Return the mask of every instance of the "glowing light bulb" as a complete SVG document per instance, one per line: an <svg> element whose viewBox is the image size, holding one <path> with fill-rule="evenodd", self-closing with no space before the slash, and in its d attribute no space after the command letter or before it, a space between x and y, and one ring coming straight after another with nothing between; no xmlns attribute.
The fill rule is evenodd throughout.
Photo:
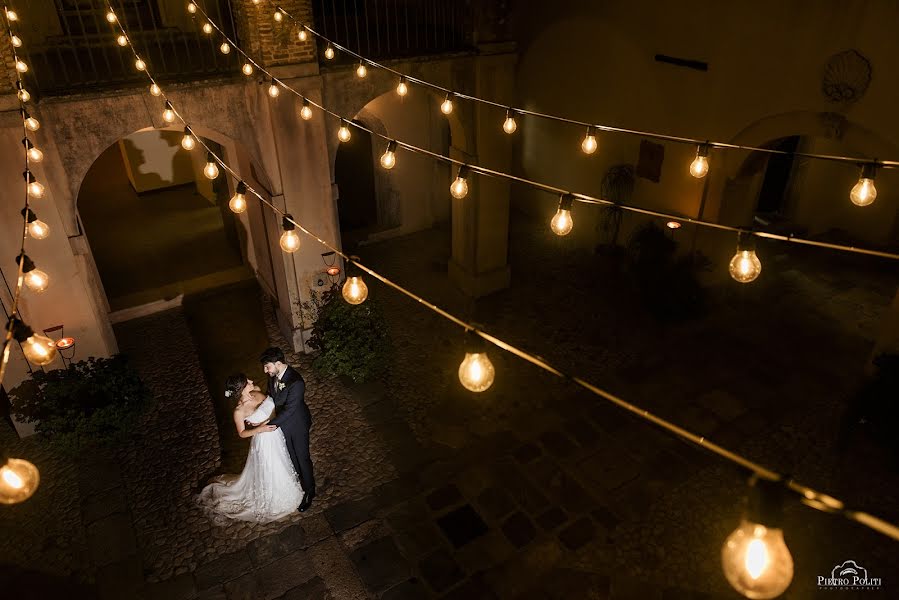
<svg viewBox="0 0 899 600"><path fill-rule="evenodd" d="M709 149L707 145L700 145L697 150L697 154L690 166L690 174L696 178L703 178L707 174L709 169L708 158L708 153Z"/></svg>
<svg viewBox="0 0 899 600"><path fill-rule="evenodd" d="M556 235L563 236L569 234L573 226L573 220L571 214L571 208L573 201L573 197L567 193L561 196L558 209L551 221L551 229Z"/></svg>
<svg viewBox="0 0 899 600"><path fill-rule="evenodd" d="M28 234L34 239L39 240L47 238L50 232L49 228L45 222L35 219L28 224Z"/></svg>
<svg viewBox="0 0 899 600"><path fill-rule="evenodd" d="M469 167L466 164L460 167L457 177L450 186L450 191L452 196L457 199L461 199L467 196L469 189L467 178L470 171Z"/></svg>
<svg viewBox="0 0 899 600"><path fill-rule="evenodd" d="M11 10L7 10L6 12L6 16L9 21L14 22L18 20L18 17L16 12Z"/></svg>
<svg viewBox="0 0 899 600"><path fill-rule="evenodd" d="M380 158L380 163L382 167L388 170L392 169L396 163L396 157L395 153L397 142L392 140L388 144L384 154Z"/></svg>
<svg viewBox="0 0 899 600"><path fill-rule="evenodd" d="M49 276L41 270L34 268L24 275L24 284L33 292L40 293L46 290L49 285Z"/></svg>
<svg viewBox="0 0 899 600"><path fill-rule="evenodd" d="M219 168L212 153L207 153L207 161L204 167L203 172L208 179L213 180L218 177L219 173Z"/></svg>
<svg viewBox="0 0 899 600"><path fill-rule="evenodd" d="M357 65L356 73L357 77L361 78L365 78L367 74L367 69L364 63L360 62L358 66Z"/></svg>
<svg viewBox="0 0 899 600"><path fill-rule="evenodd" d="M17 60L15 64L15 66L16 70L20 73L24 73L28 71L28 67L26 63L25 62L21 60Z"/></svg>
<svg viewBox="0 0 899 600"><path fill-rule="evenodd" d="M361 276L353 276L347 278L342 288L342 294L344 298L349 304L358 305L362 303L367 299L368 293L368 288Z"/></svg>
<svg viewBox="0 0 899 600"><path fill-rule="evenodd" d="M242 71L244 75L249 76L253 74L254 70L253 66L249 63L244 63L242 67Z"/></svg>
<svg viewBox="0 0 899 600"><path fill-rule="evenodd" d="M30 170L25 170L24 175L27 185L27 191L29 195L38 198L43 197L45 189L41 183L37 181L33 174Z"/></svg>
<svg viewBox="0 0 899 600"><path fill-rule="evenodd" d="M13 34L11 38L12 43L14 47L18 48L22 46L23 44L22 40L17 35Z"/></svg>
<svg viewBox="0 0 899 600"><path fill-rule="evenodd" d="M181 141L181 145L184 149L189 151L195 148L196 144L196 140L191 134L190 130L187 128L185 128L184 135Z"/></svg>
<svg viewBox="0 0 899 600"><path fill-rule="evenodd" d="M207 34L211 34L213 30L213 26L209 22L205 22L202 27L202 31Z"/></svg>
<svg viewBox="0 0 899 600"><path fill-rule="evenodd" d="M581 144L581 148L584 153L589 155L595 153L598 147L597 140L595 134L595 130L593 127L589 127Z"/></svg>
<svg viewBox="0 0 899 600"><path fill-rule="evenodd" d="M300 25L298 33L298 39L299 41L304 42L308 40L308 34L304 26Z"/></svg>
<svg viewBox="0 0 899 600"><path fill-rule="evenodd" d="M135 68L140 71L142 71L146 70L146 64L142 59L138 58L135 62Z"/></svg>
<svg viewBox="0 0 899 600"><path fill-rule="evenodd" d="M44 156L42 151L35 147L31 141L27 138L23 138L22 142L26 149L26 151L29 161L37 163L42 162Z"/></svg>
<svg viewBox="0 0 899 600"><path fill-rule="evenodd" d="M486 390L493 384L495 377L495 370L485 351L485 343L483 339L473 332L469 332L466 342L466 354L459 367L458 376L462 386L473 392L482 392Z"/></svg>
<svg viewBox="0 0 899 600"><path fill-rule="evenodd" d="M334 59L335 55L335 52L332 46L329 44L326 48L324 52L324 55L326 59L330 60Z"/></svg>
<svg viewBox="0 0 899 600"><path fill-rule="evenodd" d="M350 140L351 134L350 130L346 121L342 121L340 127L338 131L338 139L342 142L346 142Z"/></svg>
<svg viewBox="0 0 899 600"><path fill-rule="evenodd" d="M283 14L280 10L276 10L274 14L274 20L279 23L283 21Z"/></svg>
<svg viewBox="0 0 899 600"><path fill-rule="evenodd" d="M197 7L195 3L191 2L189 2L187 6L187 9L189 13L194 14L197 12Z"/></svg>
<svg viewBox="0 0 899 600"><path fill-rule="evenodd" d="M160 96L162 92L161 88L156 83L152 83L150 87L150 94L156 97Z"/></svg>
<svg viewBox="0 0 899 600"><path fill-rule="evenodd" d="M743 283L751 282L758 278L762 269L762 265L756 254L755 249L746 248L738 245L737 251L729 263L729 271L732 278L736 281Z"/></svg>
<svg viewBox="0 0 899 600"><path fill-rule="evenodd" d="M223 42L220 47L220 50L222 54L229 54L231 50L231 48L229 44L225 42Z"/></svg>
<svg viewBox="0 0 899 600"><path fill-rule="evenodd" d="M863 166L861 175L858 181L851 190L850 195L850 199L852 203L858 206L868 206L876 200L877 192L874 183L876 164L868 164Z"/></svg>
<svg viewBox="0 0 899 600"><path fill-rule="evenodd" d="M440 109L443 114L448 115L452 113L453 109L453 104L451 94L447 94L445 99L441 105Z"/></svg>
<svg viewBox="0 0 899 600"><path fill-rule="evenodd" d="M22 350L27 360L32 363L43 366L52 362L56 355L56 349L55 342L51 339L45 336L37 334L32 334L22 344Z"/></svg>
<svg viewBox="0 0 899 600"><path fill-rule="evenodd" d="M0 503L9 505L23 502L32 496L38 487L40 480L38 469L30 462L23 459L9 458L0 468Z"/></svg>
<svg viewBox="0 0 899 600"><path fill-rule="evenodd" d="M309 120L313 118L313 113L307 98L303 98L303 102L300 111L300 115L303 120Z"/></svg>
<svg viewBox="0 0 899 600"><path fill-rule="evenodd" d="M507 110L507 111L505 120L503 124L503 128L504 132L511 135L517 130L517 124L511 109Z"/></svg>
<svg viewBox="0 0 899 600"><path fill-rule="evenodd" d="M273 78L268 89L268 94L271 98L275 98L279 96L280 90L277 84Z"/></svg>
<svg viewBox="0 0 899 600"><path fill-rule="evenodd" d="M397 86L396 90L397 94L401 97L405 97L408 93L409 89L405 78L401 78Z"/></svg>
<svg viewBox="0 0 899 600"><path fill-rule="evenodd" d="M27 90L22 87L20 87L17 92L19 99L23 102L27 102L31 99L31 95Z"/></svg>
<svg viewBox="0 0 899 600"><path fill-rule="evenodd" d="M163 120L167 123L171 123L175 121L176 116L172 106L170 102L166 101L165 105L165 109L163 113Z"/></svg>
<svg viewBox="0 0 899 600"><path fill-rule="evenodd" d="M757 599L768 599L780 596L789 586L792 580L794 567L792 557L784 541L782 529L769 528L759 524L744 520L741 524L726 540L722 549L722 567L727 580L736 590L748 598Z"/></svg>
<svg viewBox="0 0 899 600"><path fill-rule="evenodd" d="M247 190L246 185L243 181L240 181L236 187L235 193L229 201L229 209L233 212L237 214L245 212L247 208L247 204L245 196Z"/></svg>
<svg viewBox="0 0 899 600"><path fill-rule="evenodd" d="M281 249L285 252L290 253L296 252L300 247L301 243L300 239L295 230L295 226L292 220L292 216L288 214L283 217L282 222L282 226L283 232L279 241Z"/></svg>
<svg viewBox="0 0 899 600"><path fill-rule="evenodd" d="M114 23L118 20L114 12L110 10L106 14L106 20L110 23Z"/></svg>
<svg viewBox="0 0 899 600"><path fill-rule="evenodd" d="M40 123L36 118L29 116L27 112L25 114L25 120L24 120L26 128L31 131L37 131L40 127Z"/></svg>
<svg viewBox="0 0 899 600"><path fill-rule="evenodd" d="M122 47L126 46L128 42L127 37L124 35L119 35L117 38L117 44Z"/></svg>

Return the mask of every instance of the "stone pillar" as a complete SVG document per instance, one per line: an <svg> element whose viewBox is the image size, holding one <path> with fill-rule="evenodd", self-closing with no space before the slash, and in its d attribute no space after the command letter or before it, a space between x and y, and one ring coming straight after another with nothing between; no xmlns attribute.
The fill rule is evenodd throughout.
<svg viewBox="0 0 899 600"><path fill-rule="evenodd" d="M464 199L452 199L452 257L448 266L450 278L468 295L474 297L484 296L509 286L508 241L510 182L501 179L472 175L469 179L469 194ZM504 172L510 172L513 137L503 133L502 126L505 115L501 109L478 103L471 107L473 115L472 155L467 157L452 149L453 157ZM514 44L504 42L479 45L479 55L475 60L475 96L486 98L513 98L515 65L517 60Z"/></svg>

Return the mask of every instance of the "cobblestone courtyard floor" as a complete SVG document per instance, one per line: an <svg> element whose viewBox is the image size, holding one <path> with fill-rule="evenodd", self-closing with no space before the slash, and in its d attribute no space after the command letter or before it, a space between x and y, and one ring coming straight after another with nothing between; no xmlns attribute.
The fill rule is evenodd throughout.
<svg viewBox="0 0 899 600"><path fill-rule="evenodd" d="M509 355L489 352L498 372L495 385L483 395L467 394L457 382L463 335L444 320L371 281L371 295L385 309L395 350L389 377L356 387L314 372L308 356L292 356L307 380L307 400L315 418L311 444L320 491L312 510L273 526L213 527L191 500L208 477L234 464L242 443L218 428L213 373L197 351L216 342L197 338L196 310L217 310L203 301L119 326L115 333L159 400L131 444L107 455L84 457L75 464L55 456L36 438L17 441L6 431L2 440L41 467L42 487L28 503L0 510L0 584L20 597L341 599L496 598L737 599L720 570L720 543L738 523L745 475ZM765 247L765 272L754 286L717 285L708 315L691 323L665 327L649 318L614 263L587 252L571 251L540 227L518 218L511 233L512 288L479 301L473 312L487 330L704 436L891 521L899 521L899 485L883 450L860 437L846 448L836 443L846 402L859 382L880 319L895 292L895 274L864 273L855 262L813 262L780 246ZM884 589L859 598L897 597L898 546L860 526L793 504L787 509L785 535L797 567L788 599L818 598L815 578L850 558L884 579ZM463 317L473 308L445 277L450 233L434 230L360 248L365 263ZM240 289L221 290L218 300L240 296L257 314L259 334L247 345L280 344L271 306ZM215 362L251 367L258 350L231 341L216 350Z"/></svg>

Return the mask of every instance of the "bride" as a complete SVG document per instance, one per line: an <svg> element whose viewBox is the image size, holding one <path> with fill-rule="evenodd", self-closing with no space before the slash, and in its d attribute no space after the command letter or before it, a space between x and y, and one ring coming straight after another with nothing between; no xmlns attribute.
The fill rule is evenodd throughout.
<svg viewBox="0 0 899 600"><path fill-rule="evenodd" d="M273 417L274 403L260 392L258 387L243 374L229 376L226 381L225 397L238 397L234 413L234 421L239 436L243 438L252 437L250 448L243 472L239 475L222 475L201 491L198 500L203 507L212 512L214 518L222 516L232 519L265 523L284 518L296 510L302 499L303 492L289 455L283 433L276 426L268 425L268 420Z"/></svg>

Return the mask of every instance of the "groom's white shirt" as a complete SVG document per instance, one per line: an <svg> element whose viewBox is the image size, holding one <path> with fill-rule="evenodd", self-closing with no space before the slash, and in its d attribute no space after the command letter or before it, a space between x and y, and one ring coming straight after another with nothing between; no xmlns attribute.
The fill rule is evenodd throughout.
<svg viewBox="0 0 899 600"><path fill-rule="evenodd" d="M279 382L282 378L285 372L286 372L287 366L286 366L282 369L280 373L278 373L276 377ZM273 400L273 398L269 395L265 398L268 399Z"/></svg>

